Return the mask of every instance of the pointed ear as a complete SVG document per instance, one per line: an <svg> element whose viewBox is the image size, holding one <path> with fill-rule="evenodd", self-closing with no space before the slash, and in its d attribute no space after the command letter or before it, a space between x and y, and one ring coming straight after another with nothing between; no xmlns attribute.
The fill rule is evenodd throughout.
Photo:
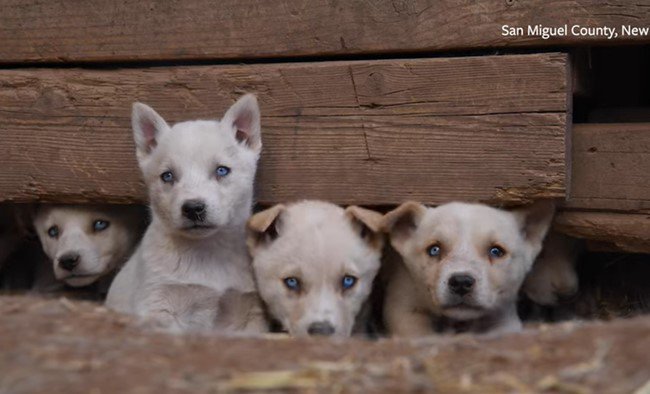
<svg viewBox="0 0 650 394"><path fill-rule="evenodd" d="M550 227L555 211L555 205L553 201L549 200L540 200L527 207L513 211L517 219L520 224L520 228L526 240L532 248L533 254L533 258L537 256L541 250L544 239Z"/></svg>
<svg viewBox="0 0 650 394"><path fill-rule="evenodd" d="M356 206L349 206L345 211L346 216L351 220L353 227L357 230L359 235L363 239L374 248L379 249L383 248L384 237L382 229L383 221L383 215L377 212Z"/></svg>
<svg viewBox="0 0 650 394"><path fill-rule="evenodd" d="M163 118L154 110L145 104L136 102L132 108L132 125L138 156L142 156L147 155L153 151L157 144L157 140L161 131L169 129L169 127Z"/></svg>
<svg viewBox="0 0 650 394"><path fill-rule="evenodd" d="M252 94L246 94L239 99L236 103L231 106L224 116L222 120L224 124L232 126L237 140L256 152L260 152L262 147L261 136L261 115L256 97Z"/></svg>
<svg viewBox="0 0 650 394"><path fill-rule="evenodd" d="M396 249L401 250L401 246L414 232L420 223L427 209L425 206L419 203L410 201L404 203L392 211L388 212L383 218L383 228L390 236L391 243Z"/></svg>
<svg viewBox="0 0 650 394"><path fill-rule="evenodd" d="M281 213L287 208L283 205L279 204L253 215L248 221L247 226L247 244L251 255L254 256L256 249L273 241L278 237L278 223Z"/></svg>

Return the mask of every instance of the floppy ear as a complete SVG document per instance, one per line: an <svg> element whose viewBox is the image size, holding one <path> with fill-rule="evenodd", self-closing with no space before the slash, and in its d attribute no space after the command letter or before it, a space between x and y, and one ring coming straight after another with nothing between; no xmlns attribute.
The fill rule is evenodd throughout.
<svg viewBox="0 0 650 394"><path fill-rule="evenodd" d="M251 255L254 256L256 249L261 246L270 243L278 237L278 222L280 215L287 208L283 205L279 204L253 215L248 221L247 226L247 244Z"/></svg>
<svg viewBox="0 0 650 394"><path fill-rule="evenodd" d="M391 244L399 251L404 243L413 233L419 224L427 209L424 205L416 202L409 201L404 203L394 210L387 213L383 218L383 228L390 236Z"/></svg>
<svg viewBox="0 0 650 394"><path fill-rule="evenodd" d="M380 250L383 246L384 238L382 230L383 220L383 215L377 212L356 206L349 206L345 211L346 216L350 219L354 228L357 229L359 236L373 247Z"/></svg>
<svg viewBox="0 0 650 394"><path fill-rule="evenodd" d="M224 116L222 120L224 124L232 126L237 140L256 152L260 152L262 147L261 136L261 117L258 103L254 94L246 94L239 99L236 103L231 106Z"/></svg>
<svg viewBox="0 0 650 394"><path fill-rule="evenodd" d="M533 253L533 259L537 256L541 250L544 239L550 227L555 211L555 205L553 201L549 200L540 200L527 207L512 211L516 216L525 239L528 243Z"/></svg>
<svg viewBox="0 0 650 394"><path fill-rule="evenodd" d="M155 110L143 103L135 102L132 108L132 127L137 150L138 157L145 156L152 152L157 144L157 140L161 131L168 129L170 128L165 121Z"/></svg>

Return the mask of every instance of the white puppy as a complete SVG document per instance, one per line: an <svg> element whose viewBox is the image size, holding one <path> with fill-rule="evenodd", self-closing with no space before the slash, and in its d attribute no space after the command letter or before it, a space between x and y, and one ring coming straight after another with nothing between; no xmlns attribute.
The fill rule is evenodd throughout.
<svg viewBox="0 0 650 394"><path fill-rule="evenodd" d="M319 201L303 201L286 206L277 205L253 216L250 220L248 242L253 259L253 266L260 294L272 316L276 319L294 336L319 335L349 336L364 303L368 298L373 287L373 282L380 266L383 237L381 229L382 214L354 206L344 209L333 204Z"/></svg>
<svg viewBox="0 0 650 394"><path fill-rule="evenodd" d="M132 123L139 165L148 188L153 217L141 244L114 281L107 298L107 305L116 310L137 315L172 331L211 330L259 332L265 328L262 312L258 306L250 261L246 246L246 222L251 213L255 173L261 148L260 114L256 98L252 95L245 95L228 110L221 121L187 121L170 126L151 107L138 103L133 106Z"/></svg>
<svg viewBox="0 0 650 394"><path fill-rule="evenodd" d="M392 335L407 336L427 335L439 331L505 332L520 330L521 322L516 311L517 294L541 247L554 213L553 203L540 202L521 210L510 212L478 204L450 203L434 208L428 208L418 203L410 202L402 205L385 216L385 227L389 233L391 244L403 258L403 264L397 263L388 283L384 312L385 324Z"/></svg>
<svg viewBox="0 0 650 394"><path fill-rule="evenodd" d="M38 208L33 219L34 228L40 240L43 250L51 262L50 270L57 280L73 287L83 287L97 282L100 286L97 291L105 293L116 271L124 264L131 254L141 235L144 221L141 208L128 206L44 205ZM50 287L48 281L51 275L37 275L34 285L36 290L46 290Z"/></svg>

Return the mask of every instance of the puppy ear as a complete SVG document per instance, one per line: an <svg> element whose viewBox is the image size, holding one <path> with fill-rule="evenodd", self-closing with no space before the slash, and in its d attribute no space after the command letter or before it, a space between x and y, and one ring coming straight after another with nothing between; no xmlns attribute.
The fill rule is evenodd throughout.
<svg viewBox="0 0 650 394"><path fill-rule="evenodd" d="M279 204L253 215L247 222L247 243L250 252L254 257L254 251L261 246L270 243L278 237L278 221L282 212L286 209L284 205Z"/></svg>
<svg viewBox="0 0 650 394"><path fill-rule="evenodd" d="M257 98L252 94L247 94L243 96L234 104L230 108L223 117L222 122L227 125L231 125L235 132L235 136L237 140L256 152L260 152L262 147L261 136L261 117Z"/></svg>
<svg viewBox="0 0 650 394"><path fill-rule="evenodd" d="M132 108L132 127L137 150L138 154L143 156L151 153L157 144L157 140L161 131L168 129L169 127L165 121L155 110L143 103L135 102Z"/></svg>
<svg viewBox="0 0 650 394"><path fill-rule="evenodd" d="M416 202L409 201L404 203L394 210L387 213L383 218L383 229L390 235L391 243L396 249L400 250L402 245L413 233L419 224L427 209L424 205Z"/></svg>
<svg viewBox="0 0 650 394"><path fill-rule="evenodd" d="M516 216L520 224L520 228L533 253L533 258L537 256L541 250L544 239L550 227L555 211L555 205L553 201L549 200L540 200L527 207L516 210L513 212Z"/></svg>
<svg viewBox="0 0 650 394"><path fill-rule="evenodd" d="M382 228L383 222L383 215L377 212L356 206L349 206L345 211L346 216L352 221L353 226L358 232L361 238L363 239L373 247L377 249L382 249L384 240Z"/></svg>

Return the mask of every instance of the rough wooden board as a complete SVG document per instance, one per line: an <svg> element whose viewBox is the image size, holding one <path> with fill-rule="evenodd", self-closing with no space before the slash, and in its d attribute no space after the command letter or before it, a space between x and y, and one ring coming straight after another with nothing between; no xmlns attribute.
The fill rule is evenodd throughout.
<svg viewBox="0 0 650 394"><path fill-rule="evenodd" d="M220 393L230 389L265 389L274 392L357 392L370 393L433 392L442 394L463 392L498 393L526 393L549 392L572 393L631 393L649 383L650 318L618 319L608 323L577 321L529 328L521 333L494 336L448 335L411 340L301 339L226 338L215 335L170 335L148 332L137 326L130 319L110 312L96 305L65 300L46 300L35 297L5 297L0 299L0 389L9 393L61 392L72 393L115 393L126 392L149 393Z"/></svg>
<svg viewBox="0 0 650 394"><path fill-rule="evenodd" d="M650 214L622 214L602 212L561 212L555 217L554 228L558 231L579 238L583 238L595 241L604 242L617 249L622 251L636 253L650 253Z"/></svg>
<svg viewBox="0 0 650 394"><path fill-rule="evenodd" d="M650 36L635 38L576 37L571 35L546 40L540 37L502 37L502 26L525 27L540 24L557 28L565 24L595 27L628 25L643 27L650 25L650 7L641 0L617 0L604 2L595 0L539 0L517 1L506 0L462 1L453 0L379 1L257 0L222 0L218 4L207 0L181 1L128 0L119 2L98 0L71 2L63 0L3 0L0 4L0 62L132 61L186 59L220 59L368 54L373 53L405 53L517 46L555 46L650 42Z"/></svg>
<svg viewBox="0 0 650 394"><path fill-rule="evenodd" d="M599 209L614 211L650 212L650 123L639 124L573 124L571 199L565 204L566 208Z"/></svg>
<svg viewBox="0 0 650 394"><path fill-rule="evenodd" d="M249 66L214 66L105 70L62 69L2 70L0 79L0 200L26 201L41 200L73 202L102 201L128 203L145 199L135 159L129 122L131 101L140 100L151 105L170 122L195 118L218 117L243 91L257 92L262 106L264 147L259 178L259 202L268 203L304 198L321 198L340 203L395 204L410 198L434 204L453 199L519 203L535 197L563 197L565 180L565 137L568 107L567 56L560 54L542 54L434 59L284 64Z"/></svg>

